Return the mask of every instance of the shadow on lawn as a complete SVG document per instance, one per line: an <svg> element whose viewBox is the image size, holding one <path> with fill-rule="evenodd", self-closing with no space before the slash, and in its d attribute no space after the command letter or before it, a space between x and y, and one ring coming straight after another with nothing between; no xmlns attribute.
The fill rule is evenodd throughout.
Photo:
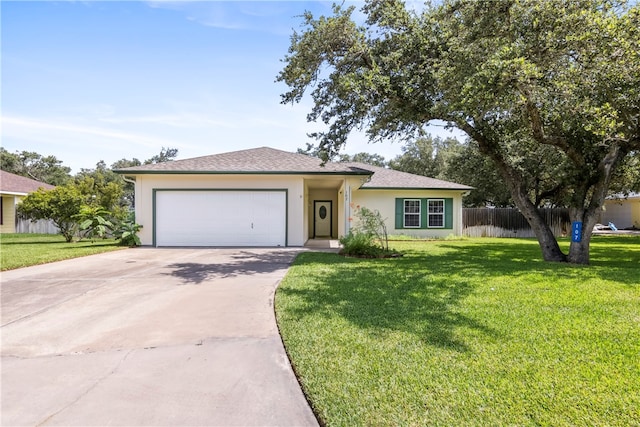
<svg viewBox="0 0 640 427"><path fill-rule="evenodd" d="M384 334L396 331L408 332L417 336L426 343L459 351L467 351L467 345L456 337L455 329L466 328L484 334L495 336L495 332L478 320L467 316L458 310L458 303L472 291L472 287L464 280L443 278L441 274L433 275L428 273L429 268L441 269L446 267L433 265L446 261L430 260L431 266L426 265L424 258L416 257L376 260L361 260L341 257L337 255L322 254L333 267L321 276L308 277L305 281L308 285L300 289L281 287L277 292L303 299L303 303L292 309L292 316L321 315L328 317L338 315L372 334ZM300 254L296 261L297 265L318 262L317 254Z"/></svg>
<svg viewBox="0 0 640 427"><path fill-rule="evenodd" d="M597 277L637 286L640 278L637 267L640 261L640 246L632 246L639 240L600 241L593 248L594 267L542 262L536 240L509 241L507 245L498 241L477 242L438 242L432 253L427 247L416 250L407 249L404 257L395 259L365 260L346 258L330 254L304 253L297 258L295 264L303 268L308 264L313 274L305 276L294 289L286 285L279 288L279 294L291 296L295 304L287 307L288 314L298 319L308 316L341 317L372 334L383 334L398 331L414 334L428 344L465 352L468 348L456 332L462 328L477 334L497 338L498 334L479 319L465 315L461 302L474 292L479 284L533 273L552 284L564 278L581 277Z"/></svg>
<svg viewBox="0 0 640 427"><path fill-rule="evenodd" d="M488 242L478 241L468 244L443 243L438 245L455 253L452 257L452 266L468 272L484 271L488 279L495 274L517 276L534 272L543 273L546 279L552 282L563 278L576 276L597 278L627 285L640 285L640 272L637 267L640 263L640 236L593 236L590 249L590 266L548 262L543 261L540 249L535 239L521 239L504 243L499 240L493 240ZM566 254L568 253L569 239L562 239L561 244Z"/></svg>

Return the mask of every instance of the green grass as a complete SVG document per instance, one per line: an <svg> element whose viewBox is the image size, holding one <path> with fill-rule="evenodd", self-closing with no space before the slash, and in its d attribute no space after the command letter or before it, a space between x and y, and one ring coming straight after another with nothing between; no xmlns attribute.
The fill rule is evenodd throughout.
<svg viewBox="0 0 640 427"><path fill-rule="evenodd" d="M276 292L276 312L281 334L301 384L321 422L329 426L636 426L640 425L640 237L602 237L592 239L592 264L586 267L542 262L537 242L526 239L470 239L463 241L395 242L392 247L406 252L404 258L361 260L325 253L301 253Z"/></svg>
<svg viewBox="0 0 640 427"><path fill-rule="evenodd" d="M32 234L1 234L0 239L0 267L2 271L79 257L116 250L123 249L122 245L118 246L116 241L112 239L91 241L87 240L78 242L66 243L62 235Z"/></svg>

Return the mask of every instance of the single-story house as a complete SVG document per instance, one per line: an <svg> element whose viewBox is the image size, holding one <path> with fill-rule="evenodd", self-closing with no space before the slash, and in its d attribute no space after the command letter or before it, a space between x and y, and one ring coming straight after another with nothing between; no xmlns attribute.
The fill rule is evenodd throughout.
<svg viewBox="0 0 640 427"><path fill-rule="evenodd" d="M319 158L263 147L170 162L138 166L117 170L125 179L135 181L135 220L143 227L139 235L143 245L163 246L304 246L309 239L336 239L347 234L356 218L357 208L364 207L379 211L386 222L389 234L402 234L429 237L445 237L451 234L460 235L462 228L462 195L472 187L359 163L329 162L323 165Z"/></svg>
<svg viewBox="0 0 640 427"><path fill-rule="evenodd" d="M613 223L617 229L626 229L633 228L640 229L640 193L631 193L626 196L620 195L609 197L605 200L604 207L600 214L600 218L598 222L604 224Z"/></svg>
<svg viewBox="0 0 640 427"><path fill-rule="evenodd" d="M17 222L16 209L17 205L21 199L30 193L35 191L40 188L49 189L56 188L52 185L15 174L0 170L0 194L1 198L0 209L0 233L16 233L16 220Z"/></svg>

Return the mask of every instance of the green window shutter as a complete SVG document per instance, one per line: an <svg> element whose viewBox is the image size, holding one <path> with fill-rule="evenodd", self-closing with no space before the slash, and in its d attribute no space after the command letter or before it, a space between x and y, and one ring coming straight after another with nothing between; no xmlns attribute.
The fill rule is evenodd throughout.
<svg viewBox="0 0 640 427"><path fill-rule="evenodd" d="M424 229L428 228L427 222L428 214L428 206L427 199L420 199L421 203L420 204L420 216L421 214L420 221L420 229Z"/></svg>
<svg viewBox="0 0 640 427"><path fill-rule="evenodd" d="M446 198L444 199L445 209L445 228L448 229L452 229L453 227L453 199L451 198Z"/></svg>
<svg viewBox="0 0 640 427"><path fill-rule="evenodd" d="M402 229L403 227L404 204L404 199L399 198L395 198L395 228L398 229Z"/></svg>

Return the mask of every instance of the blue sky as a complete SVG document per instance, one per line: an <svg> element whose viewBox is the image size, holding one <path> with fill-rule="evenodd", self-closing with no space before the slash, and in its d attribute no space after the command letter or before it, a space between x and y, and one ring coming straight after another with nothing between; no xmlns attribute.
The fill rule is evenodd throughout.
<svg viewBox="0 0 640 427"><path fill-rule="evenodd" d="M309 9L315 15L330 14L331 2L306 1L270 2L261 1L129 2L3 1L0 6L2 30L1 82L2 146L11 152L26 150L55 156L76 172L83 168L92 168L100 159L109 164L123 158L146 159L158 153L162 147L178 147L180 159L262 146L294 151L312 141L306 133L324 129L322 123L306 123L306 115L312 106L310 98L297 105L280 105L280 94L287 90L284 84L274 82L288 48L291 30L300 28L300 14ZM389 160L402 151L399 143L368 144L362 135L354 134L344 151L351 154L362 151L381 154ZM433 128L433 134L452 135L440 128Z"/></svg>

